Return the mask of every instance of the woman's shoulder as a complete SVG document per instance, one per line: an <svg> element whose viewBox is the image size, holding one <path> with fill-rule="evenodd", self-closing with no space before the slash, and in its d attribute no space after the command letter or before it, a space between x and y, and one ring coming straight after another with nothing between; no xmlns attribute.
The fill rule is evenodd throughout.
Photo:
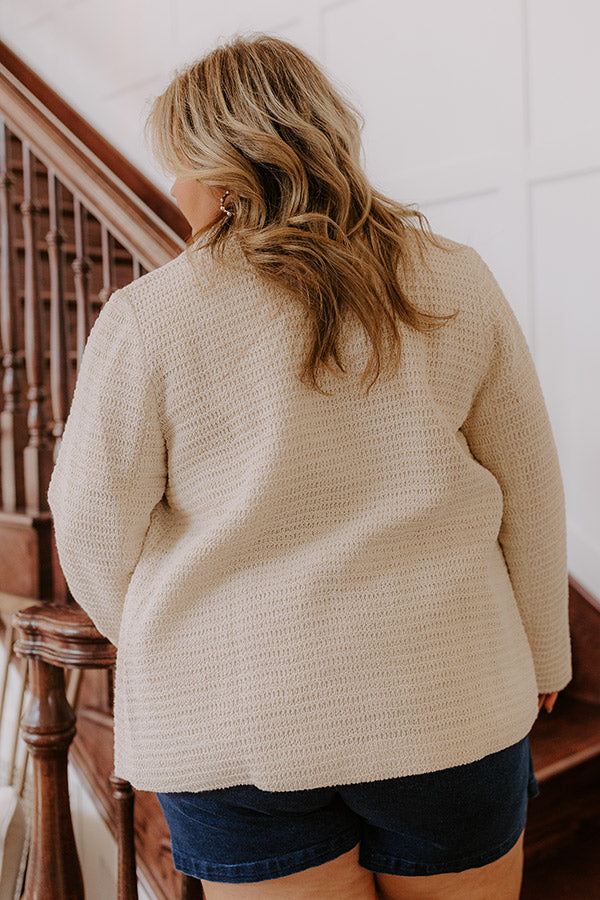
<svg viewBox="0 0 600 900"><path fill-rule="evenodd" d="M173 306L181 306L182 300L194 287L195 281L194 272L189 259L189 249L186 248L172 259L117 289L109 298L108 303L130 305L141 320L149 316L153 318ZM206 251L200 251L204 256Z"/></svg>
<svg viewBox="0 0 600 900"><path fill-rule="evenodd" d="M182 250L179 254L165 263L147 272L118 289L126 293L129 299L133 301L144 294L160 293L168 285L176 285L185 280L187 275L187 266L185 258L186 251Z"/></svg>
<svg viewBox="0 0 600 900"><path fill-rule="evenodd" d="M410 298L416 299L418 306L427 313L444 314L458 308L462 310L462 315L480 317L482 272L485 266L477 251L470 245L433 231L426 234L416 234L414 226L405 230L405 249L399 271Z"/></svg>
<svg viewBox="0 0 600 900"><path fill-rule="evenodd" d="M438 232L421 230L411 225L403 230L404 252L402 258L403 264L401 268L408 282L412 282L422 290L427 286L431 290L434 282L438 291L440 287L452 294L455 289L465 288L467 284L473 285L477 278L479 254L472 246L458 241Z"/></svg>

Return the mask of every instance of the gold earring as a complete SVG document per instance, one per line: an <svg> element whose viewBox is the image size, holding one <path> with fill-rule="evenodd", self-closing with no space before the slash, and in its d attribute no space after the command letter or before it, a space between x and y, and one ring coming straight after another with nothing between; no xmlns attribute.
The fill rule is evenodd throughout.
<svg viewBox="0 0 600 900"><path fill-rule="evenodd" d="M224 206L224 202L226 198L230 193L229 191L226 191L224 195L221 197L220 204L220 208L228 217L232 215L232 211L228 209Z"/></svg>

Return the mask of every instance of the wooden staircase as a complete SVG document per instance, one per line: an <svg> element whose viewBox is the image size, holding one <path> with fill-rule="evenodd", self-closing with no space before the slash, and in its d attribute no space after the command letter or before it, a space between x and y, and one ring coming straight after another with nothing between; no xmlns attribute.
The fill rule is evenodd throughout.
<svg viewBox="0 0 600 900"><path fill-rule="evenodd" d="M559 695L552 714L540 713L530 734L534 767L541 793L530 801L525 840L525 863L521 900L600 900L600 700L600 603L571 578L569 594L569 614L573 648L573 680Z"/></svg>
<svg viewBox="0 0 600 900"><path fill-rule="evenodd" d="M107 143L4 45L0 43L0 312L4 374L1 411L2 439L0 462L0 631L17 609L22 628L20 652L36 660L37 690L53 691L52 709L46 695L44 741L54 734L58 770L68 758L88 784L98 811L120 844L120 900L136 898L136 877L160 900L200 897L199 882L181 876L173 867L168 828L154 792L128 792L127 782L113 781L112 696L114 653L73 602L60 570L46 500L47 484L70 404L78 366L89 329L112 291L178 254L190 229L173 204ZM597 849L600 827L600 675L597 664L600 641L600 604L571 578L570 607L574 661L574 680L559 697L551 716L542 711L530 735L540 794L529 805L522 900L600 899L600 867ZM70 708L64 699L64 683L51 672L58 667L85 669L78 696L75 734L71 741ZM53 802L59 819L70 821L68 794L48 800L53 786L43 781L38 803ZM28 880L25 897L60 897L41 890L42 868ZM47 859L60 870L69 862L41 845L38 861ZM40 721L30 718L28 727L32 748L42 732ZM55 835L40 828L37 842L56 846ZM82 896L75 887L68 898Z"/></svg>
<svg viewBox="0 0 600 900"><path fill-rule="evenodd" d="M525 864L521 900L565 900L570 897L579 900L600 900L600 856L598 852L600 833L600 708L572 697L565 691L557 700L553 713L545 717L541 714L531 733L532 754L540 791L539 796L530 800L525 843Z"/></svg>

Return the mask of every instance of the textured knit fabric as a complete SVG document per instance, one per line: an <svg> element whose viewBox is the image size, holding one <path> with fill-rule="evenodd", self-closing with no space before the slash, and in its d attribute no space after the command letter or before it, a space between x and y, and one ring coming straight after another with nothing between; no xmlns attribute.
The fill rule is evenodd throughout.
<svg viewBox="0 0 600 900"><path fill-rule="evenodd" d="M521 328L490 269L473 248L440 237L452 253L433 247L403 277L410 299L429 313L460 312L450 323L425 335L399 322L403 355L396 375L385 368L366 398L359 381L372 349L359 320L345 319L339 352L350 377L321 373L322 396L297 378L312 336L303 309L285 288L259 277L232 236L223 259L213 258L207 245L190 250L110 295L89 334L48 495L61 565L73 597L117 648L114 706L115 773L140 790L197 791L248 783L265 790L293 790L417 774L474 761L524 738L537 716L537 693L562 689L571 678L565 502L556 446L536 369Z"/></svg>

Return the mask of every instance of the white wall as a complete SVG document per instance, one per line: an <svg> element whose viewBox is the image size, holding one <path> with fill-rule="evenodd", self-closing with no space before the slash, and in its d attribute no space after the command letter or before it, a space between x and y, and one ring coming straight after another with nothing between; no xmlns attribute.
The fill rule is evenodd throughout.
<svg viewBox="0 0 600 900"><path fill-rule="evenodd" d="M600 423L598 395L600 384L600 291L598 273L600 242L600 178L599 55L600 7L595 0L371 0L224 0L53 0L0 0L0 36L100 131L167 193L170 186L149 158L141 133L147 102L165 87L175 68L200 56L218 41L240 30L263 30L291 40L316 57L365 114L364 146L366 168L375 186L399 200L414 204L429 217L433 230L475 246L492 268L517 314L534 353L558 445L567 498L569 571L590 591L600 597Z"/></svg>

